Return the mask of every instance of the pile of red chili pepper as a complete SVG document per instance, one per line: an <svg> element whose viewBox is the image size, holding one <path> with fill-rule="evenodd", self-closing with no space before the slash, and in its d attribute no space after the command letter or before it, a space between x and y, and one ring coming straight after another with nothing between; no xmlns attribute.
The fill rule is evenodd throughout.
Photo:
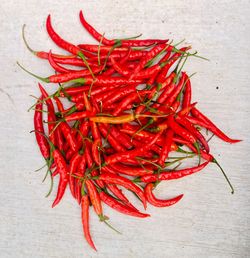
<svg viewBox="0 0 250 258"><path fill-rule="evenodd" d="M83 230L86 239L90 246L96 250L90 234L89 225L89 209L91 205L101 222L107 223L108 217L103 214L103 203L117 211L130 216L144 218L150 216L138 210L125 195L124 188L134 193L146 208L148 203L157 207L166 207L177 203L183 197L183 193L171 199L162 200L155 197L153 190L161 181L178 179L199 172L211 162L217 164L223 173L233 193L233 187L219 164L210 152L207 136L203 133L205 129L226 142L235 143L239 141L230 138L199 110L192 101L192 91L190 77L182 69L189 56L199 57L196 53L189 53L190 47L177 48L178 44L174 45L168 39L145 39L141 40L136 37L125 39L108 39L94 29L85 19L80 11L80 22L92 37L97 40L97 44L81 44L77 45L68 42L59 36L52 26L50 14L47 19L46 26L48 34L55 44L69 53L65 55L55 54L54 52L34 51L28 45L23 33L24 41L29 50L39 58L47 60L56 74L43 78L28 71L19 64L25 71L44 82L58 85L56 93L49 95L40 83L39 86L41 94L34 106L34 131L38 145L48 167L46 176L50 175L52 184L49 194L52 190L53 180L59 180L57 194L51 207L55 207L63 198L66 188L70 189L72 195L81 206ZM184 160L197 157L197 164L193 167L185 167ZM177 169L181 162L183 169Z"/></svg>

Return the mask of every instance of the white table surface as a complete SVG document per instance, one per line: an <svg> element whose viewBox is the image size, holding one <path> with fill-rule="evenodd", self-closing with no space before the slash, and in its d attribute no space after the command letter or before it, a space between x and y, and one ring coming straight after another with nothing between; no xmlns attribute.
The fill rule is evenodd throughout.
<svg viewBox="0 0 250 258"><path fill-rule="evenodd" d="M197 1L193 0L181 1L168 0L142 1L86 1L64 1L10 0L0 2L0 55L1 59L0 82L0 246L0 257L61 257L125 257L226 257L250 257L250 160L249 156L250 102L249 84L250 78L249 39L250 23L247 17L250 12L250 2L246 0ZM128 217L105 208L105 213L110 216L112 224L124 234L118 235L97 220L91 210L91 231L98 250L97 254L90 249L83 238L80 217L80 209L67 192L63 202L54 209L50 209L56 191L47 199L43 198L50 182L41 183L44 171L38 173L32 172L43 163L33 136L28 133L33 127L33 113L26 110L35 102L29 94L38 95L37 81L21 71L16 64L17 59L26 67L40 75L49 75L52 71L45 62L34 57L26 49L21 38L21 25L27 23L26 35L31 47L41 50L57 49L48 37L44 26L47 14L51 12L54 26L64 38L76 43L83 42L94 42L81 26L77 16L80 9L84 10L87 19L110 38L136 35L142 32L144 37L172 38L177 42L183 38L204 56L212 60L208 62L193 58L189 60L186 69L189 73L198 72L192 79L193 87L193 99L199 102L198 107L202 110L230 135L245 140L237 145L226 144L215 138L211 141L212 152L224 167L235 188L235 194L231 195L228 187L216 166L211 164L201 173L179 181L160 184L156 194L161 197L169 197L181 192L185 194L183 200L175 206L163 209L148 207L151 218L142 220ZM54 89L54 86L47 85L46 89Z"/></svg>

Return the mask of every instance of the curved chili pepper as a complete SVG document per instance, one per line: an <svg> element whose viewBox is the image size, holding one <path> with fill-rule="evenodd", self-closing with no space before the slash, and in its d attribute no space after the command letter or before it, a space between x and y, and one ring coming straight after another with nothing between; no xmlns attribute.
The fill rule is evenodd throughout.
<svg viewBox="0 0 250 258"><path fill-rule="evenodd" d="M78 153L74 153L76 154L71 158L69 168L69 185L71 193L74 198L76 197L75 188L76 181L74 177L73 176L77 170L79 164L82 158L82 155L77 152Z"/></svg>
<svg viewBox="0 0 250 258"><path fill-rule="evenodd" d="M55 31L52 26L51 21L51 17L49 14L46 21L46 28L49 35L54 42L60 47L75 55L76 55L82 58L83 61L88 69L89 73L94 77L93 73L83 53L80 48L66 41L59 36Z"/></svg>
<svg viewBox="0 0 250 258"><path fill-rule="evenodd" d="M35 137L42 155L46 161L47 160L50 158L50 148L47 139L43 136L45 135L45 131L43 125L43 112L42 114L43 106L43 97L41 96L37 101L37 103L35 107L34 117L34 121ZM41 133L38 133L39 132Z"/></svg>
<svg viewBox="0 0 250 258"><path fill-rule="evenodd" d="M83 15L83 13L84 12L80 11L79 16L81 22L83 26L89 33L89 34L99 42L101 41L104 45L113 45L115 44L114 40L109 40L107 39L93 28L86 20Z"/></svg>
<svg viewBox="0 0 250 258"><path fill-rule="evenodd" d="M230 138L226 135L210 120L196 108L192 108L191 112L193 116L199 119L207 124L205 127L221 139L226 142L232 143L236 143L241 141L242 140L232 139Z"/></svg>
<svg viewBox="0 0 250 258"><path fill-rule="evenodd" d="M168 118L169 126L176 134L189 141L190 143L195 144L197 143L197 141L195 137L187 130L176 123L173 115L170 115Z"/></svg>
<svg viewBox="0 0 250 258"><path fill-rule="evenodd" d="M103 211L100 196L93 182L89 180L86 180L85 182L88 192L91 202L96 213L100 219L101 220L102 220L104 216L103 215Z"/></svg>
<svg viewBox="0 0 250 258"><path fill-rule="evenodd" d="M153 183L150 183L146 185L144 190L145 194L146 197L148 202L152 205L158 207L167 207L175 204L182 199L183 195L183 194L177 196L173 198L167 200L163 200L157 199L154 195L152 191L153 191L154 185Z"/></svg>
<svg viewBox="0 0 250 258"><path fill-rule="evenodd" d="M110 189L110 192L114 194L116 198L117 197L121 202L122 200L122 203L136 211L138 211L129 201L125 195L123 194L122 190L117 187L116 185L112 184L107 184L107 186L106 186L109 191Z"/></svg>
<svg viewBox="0 0 250 258"><path fill-rule="evenodd" d="M145 210L147 206L145 197L143 192L138 186L133 183L128 179L114 174L108 173L104 173L106 174L101 174L99 177L99 179L112 184L117 184L122 186L129 190L133 191L140 199L143 203Z"/></svg>
<svg viewBox="0 0 250 258"><path fill-rule="evenodd" d="M83 228L83 230L85 238L90 246L96 251L98 251L97 250L94 244L90 234L89 227L89 199L87 195L83 195L82 197L81 204L82 211L81 213Z"/></svg>
<svg viewBox="0 0 250 258"><path fill-rule="evenodd" d="M38 84L39 88L46 103L48 111L48 124L49 138L53 145L57 145L57 138L58 130L54 130L55 126L55 123L56 119L54 107L52 102L48 94L39 82Z"/></svg>
<svg viewBox="0 0 250 258"><path fill-rule="evenodd" d="M172 130L167 130L164 136L165 139L161 154L160 153L159 162L158 160L159 165L163 167L165 165L165 161L168 157L168 155L171 149L171 145L173 141L173 136L174 134Z"/></svg>
<svg viewBox="0 0 250 258"><path fill-rule="evenodd" d="M119 202L110 196L106 194L103 192L101 192L100 195L101 200L106 204L112 208L116 210L121 213L131 216L143 218L151 216L149 214L145 214L138 211L136 211L130 207L126 206L123 204Z"/></svg>
<svg viewBox="0 0 250 258"><path fill-rule="evenodd" d="M54 162L60 174L60 177L58 187L57 195L52 205L52 209L53 208L59 203L63 196L65 192L69 179L68 170L66 162L59 150L54 150L53 153Z"/></svg>
<svg viewBox="0 0 250 258"><path fill-rule="evenodd" d="M191 122L184 117L176 116L175 118L176 122L183 126L185 128L191 133L198 139L205 149L208 154L210 149L206 140L202 134L195 128Z"/></svg>
<svg viewBox="0 0 250 258"><path fill-rule="evenodd" d="M192 174L200 171L204 168L206 167L209 162L210 161L207 161L202 164L195 167L183 169L182 170L172 171L163 172L159 174L149 175L142 176L140 179L142 182L147 183L159 181L166 180L173 180L178 179L183 177L188 176Z"/></svg>
<svg viewBox="0 0 250 258"><path fill-rule="evenodd" d="M59 126L64 136L64 137L68 143L71 149L75 152L77 151L77 143L75 138L73 134L69 125L65 122L60 122L60 125Z"/></svg>
<svg viewBox="0 0 250 258"><path fill-rule="evenodd" d="M65 73L70 72L75 70L68 69L61 66L57 64L53 58L51 50L50 49L48 56L48 60L52 68L56 71L60 73Z"/></svg>
<svg viewBox="0 0 250 258"><path fill-rule="evenodd" d="M123 46L133 46L137 47L144 46L148 46L160 43L164 43L168 41L168 39L166 40L153 39L137 40L110 40L106 38L94 29L86 20L83 15L82 11L80 11L79 18L80 16L80 20L85 29L89 32L89 34L99 42L101 41L104 45L106 45L110 46L114 45L118 42L120 42L120 45Z"/></svg>

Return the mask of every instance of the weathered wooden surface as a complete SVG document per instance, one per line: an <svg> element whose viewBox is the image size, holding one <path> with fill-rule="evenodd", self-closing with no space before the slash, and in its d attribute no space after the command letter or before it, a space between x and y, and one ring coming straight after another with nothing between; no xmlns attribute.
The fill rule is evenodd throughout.
<svg viewBox="0 0 250 258"><path fill-rule="evenodd" d="M149 257L226 257L249 257L250 245L250 186L249 131L250 127L249 112L250 105L249 80L249 56L250 24L248 16L250 12L250 1L194 1L162 1L62 1L10 0L1 2L0 33L1 58L0 83L0 197L0 257L66 257ZM214 165L210 165L204 172L177 182L162 183L157 191L158 195L162 197L172 196L177 193L185 193L184 199L174 207L163 209L147 208L153 217L143 220L130 218L106 209L104 213L110 216L112 224L124 233L119 236L92 216L91 223L93 238L99 250L97 254L90 250L82 236L79 208L67 193L63 202L54 209L50 208L55 192L48 199L43 198L48 188L48 182L41 184L43 173L32 172L43 164L33 137L29 132L32 128L32 113L25 112L34 101L28 94L38 94L36 80L23 73L16 65L17 60L36 73L46 75L52 72L44 62L33 57L25 48L21 38L21 25L27 23L27 38L33 48L46 50L56 48L46 34L44 26L46 15L51 12L54 26L60 34L74 42L89 42L90 38L78 22L78 12L80 8L84 10L87 19L108 36L131 36L142 32L144 37L162 37L173 38L176 42L184 38L202 55L208 57L211 61L207 62L194 58L189 61L186 68L190 73L199 72L192 78L195 100L199 101L199 107L230 135L243 139L242 143L235 145L226 144L215 138L211 141L212 150L227 172L236 189L235 195L232 196L221 174ZM53 89L53 85L45 87Z"/></svg>

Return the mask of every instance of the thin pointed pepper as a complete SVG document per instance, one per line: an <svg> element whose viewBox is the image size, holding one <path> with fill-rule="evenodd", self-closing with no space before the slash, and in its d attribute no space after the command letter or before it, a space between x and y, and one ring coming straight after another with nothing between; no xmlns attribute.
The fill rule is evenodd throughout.
<svg viewBox="0 0 250 258"><path fill-rule="evenodd" d="M89 199L87 195L83 195L82 197L81 204L81 210L82 208L81 216L82 218L83 230L85 238L90 246L96 251L97 251L92 239L91 234L90 236L89 225L89 205L90 207Z"/></svg>
<svg viewBox="0 0 250 258"><path fill-rule="evenodd" d="M75 189L76 179L74 177L75 172L77 172L77 169L80 162L82 158L82 155L77 152L78 153L74 153L76 154L71 158L69 168L69 185L71 193L74 198L76 197Z"/></svg>
<svg viewBox="0 0 250 258"><path fill-rule="evenodd" d="M60 174L60 177L58 187L57 195L52 205L52 209L53 208L59 203L62 198L64 194L69 180L68 169L66 162L61 153L59 150L54 150L53 153L54 162Z"/></svg>
<svg viewBox="0 0 250 258"><path fill-rule="evenodd" d="M81 203L81 199L82 195L81 191L82 185L82 181L77 178L74 180L76 180L75 187L75 196L79 204ZM81 157L81 159L78 165L77 172L78 172L80 177L83 177L85 173L86 165L86 159L84 153Z"/></svg>
<svg viewBox="0 0 250 258"><path fill-rule="evenodd" d="M130 207L127 206L119 202L107 194L103 192L101 192L100 195L101 200L106 204L112 208L123 214L136 217L145 218L150 216L149 214L145 214L138 211L136 211Z"/></svg>
<svg viewBox="0 0 250 258"><path fill-rule="evenodd" d="M147 184L144 190L145 194L146 197L148 202L152 205L156 207L167 207L175 204L182 199L183 195L183 194L177 196L173 198L166 200L157 199L153 193L154 185L153 183L148 183L150 184Z"/></svg>
<svg viewBox="0 0 250 258"><path fill-rule="evenodd" d="M210 161L207 161L202 164L195 167L183 169L182 170L172 171L163 172L159 174L149 175L142 176L140 179L142 182L147 183L159 181L168 180L172 180L179 179L183 177L188 176L192 174L196 173L200 171L204 168L206 167L209 162Z"/></svg>
<svg viewBox="0 0 250 258"><path fill-rule="evenodd" d="M81 10L79 15L80 19L80 20L85 29L89 32L89 34L99 42L100 42L101 40L104 45L112 46L119 42L121 46L133 46L137 47L144 46L148 46L160 43L164 43L168 41L168 39L164 40L156 39L135 40L110 40L104 37L103 36L103 35L96 31L86 20L83 15L82 11Z"/></svg>
<svg viewBox="0 0 250 258"><path fill-rule="evenodd" d="M195 128L191 122L184 117L176 116L175 119L177 123L178 123L185 128L196 137L203 146L205 149L207 153L209 153L210 149L208 144L204 136Z"/></svg>
<svg viewBox="0 0 250 258"><path fill-rule="evenodd" d="M86 180L85 182L90 199L94 209L96 213L100 219L101 220L103 220L104 217L103 212L100 196L97 190L95 185L94 184L91 180Z"/></svg>
<svg viewBox="0 0 250 258"><path fill-rule="evenodd" d="M172 130L168 129L165 134L164 136L165 140L164 143L162 150L160 154L159 161L158 160L159 165L163 167L165 165L165 161L168 157L168 155L171 149L171 145L173 141L173 136L174 134Z"/></svg>
<svg viewBox="0 0 250 258"><path fill-rule="evenodd" d="M45 132L43 124L43 111L42 113L43 107L43 97L41 96L37 101L37 103L35 107L34 118L34 125L36 141L37 141L40 151L45 160L48 160L50 157L50 148L47 140L44 136ZM39 132L41 133L38 133Z"/></svg>
<svg viewBox="0 0 250 258"><path fill-rule="evenodd" d="M208 129L212 132L218 137L224 141L227 142L232 143L236 143L241 141L242 140L232 139L230 138L225 134L209 119L204 115L196 108L194 107L191 111L192 115L197 118L201 120L201 121L206 123L208 125L204 127Z"/></svg>
<svg viewBox="0 0 250 258"><path fill-rule="evenodd" d="M79 56L82 59L89 71L92 76L93 77L94 77L93 73L81 49L78 47L66 41L59 36L55 31L52 26L51 21L51 17L49 14L46 21L46 28L49 35L54 42L60 47L75 55Z"/></svg>
<svg viewBox="0 0 250 258"><path fill-rule="evenodd" d="M129 207L136 211L138 211L129 201L127 197L123 194L122 190L117 187L116 185L112 184L107 184L107 186L106 186L109 191L124 204Z"/></svg>
<svg viewBox="0 0 250 258"><path fill-rule="evenodd" d="M143 191L136 185L128 179L114 174L108 173L104 173L106 174L101 174L99 177L99 179L104 181L108 183L117 184L122 186L129 190L133 191L140 199L143 203L145 210L147 206L145 197Z"/></svg>

